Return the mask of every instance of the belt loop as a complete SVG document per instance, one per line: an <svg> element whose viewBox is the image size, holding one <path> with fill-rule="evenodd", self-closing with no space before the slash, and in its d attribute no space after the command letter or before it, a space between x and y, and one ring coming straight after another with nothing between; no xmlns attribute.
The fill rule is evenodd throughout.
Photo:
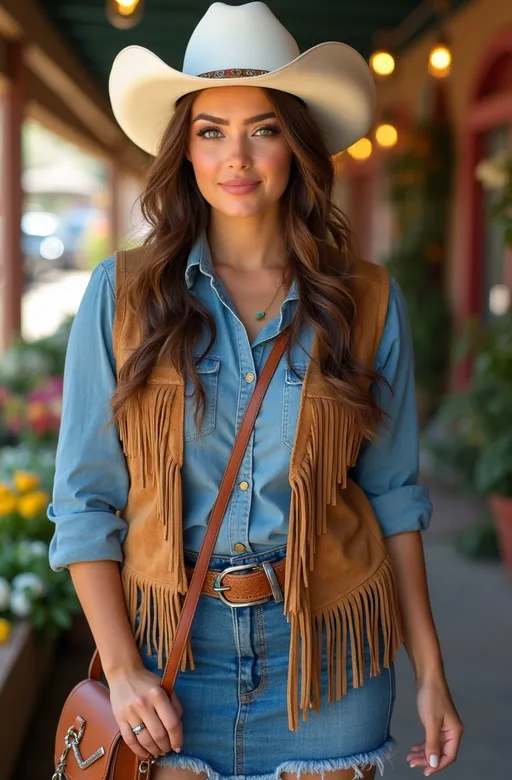
<svg viewBox="0 0 512 780"><path fill-rule="evenodd" d="M273 597L276 603L280 603L284 601L282 590L273 567L270 562L263 562L262 567L266 575L270 585L272 591Z"/></svg>

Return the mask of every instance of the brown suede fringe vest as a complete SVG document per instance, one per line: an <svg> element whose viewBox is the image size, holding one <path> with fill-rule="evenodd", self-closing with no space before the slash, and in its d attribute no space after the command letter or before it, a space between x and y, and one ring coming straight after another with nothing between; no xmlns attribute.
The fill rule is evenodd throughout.
<svg viewBox="0 0 512 780"><path fill-rule="evenodd" d="M348 476L348 469L356 463L362 440L352 412L322 377L313 358L304 379L296 437L288 473L292 491L287 549L284 611L291 626L287 705L290 730L299 728L299 707L306 721L309 709L319 712L322 648L325 640L328 660L328 701L338 700L347 693L347 642L350 637L354 688L364 684L364 638L366 633L371 653L370 677L380 673L379 636L384 643L384 667L388 667L403 642L393 574L378 521L364 492ZM160 669L171 647L187 584L183 555L181 473L184 448L184 380L173 367L161 363L154 369L140 398L126 404L119 426L131 482L126 506L121 513L130 527L124 544L123 581L127 606L137 641L157 648ZM358 310L354 333L355 357L372 367L384 325L389 293L388 273L381 267L360 260L354 265L351 289ZM113 337L118 370L140 341L139 325L127 302L126 282L144 259L141 249L116 253L117 298ZM194 667L190 643L182 662L182 669Z"/></svg>

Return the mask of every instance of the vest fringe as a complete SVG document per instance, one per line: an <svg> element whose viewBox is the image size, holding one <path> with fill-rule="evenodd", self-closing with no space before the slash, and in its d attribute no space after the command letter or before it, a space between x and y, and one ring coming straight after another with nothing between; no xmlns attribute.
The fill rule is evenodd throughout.
<svg viewBox="0 0 512 780"><path fill-rule="evenodd" d="M350 640L352 676L352 685L355 689L364 685L365 666L364 647L366 634L370 652L370 665L369 676L373 677L381 673L379 634L379 627L382 633L383 651L383 668L389 668L402 643L401 621L394 585L394 576L390 560L386 556L373 576L340 600L319 610L313 615L309 615L309 598L302 610L290 616L291 630L288 683L288 721L291 732L297 730L299 725L298 681L300 672L301 684L300 709L306 722L309 709L320 712L322 655L324 640L323 626L325 626L325 643L328 677L328 703L339 700L347 693L348 636Z"/></svg>
<svg viewBox="0 0 512 780"><path fill-rule="evenodd" d="M317 536L327 532L327 506L336 504L339 499L339 491L347 486L347 472L356 462L362 440L353 412L339 400L321 397L310 397L311 420L306 453L297 472L290 479L292 491L285 579L285 611L291 624L290 661L288 683L288 713L290 730L298 728L299 706L306 721L310 707L318 712L320 708L320 680L322 649L322 624L326 626L329 702L342 697L347 691L346 659L347 653L347 632L351 639L353 683L355 688L363 684L364 662L364 622L371 650L371 676L379 671L378 628L380 622L383 630L385 651L384 665L389 666L390 657L399 647L400 623L390 564L386 559L373 576L356 590L314 616L310 612L309 573L313 570ZM298 700L299 644L301 685L300 704Z"/></svg>
<svg viewBox="0 0 512 780"><path fill-rule="evenodd" d="M286 611L294 613L299 610L309 581L309 571L313 570L317 536L327 531L327 506L336 504L340 485L345 489L347 482L347 472L356 462L362 440L353 412L339 400L327 398L311 397L310 402L312 417L306 454L297 473L290 480L292 489L287 556L291 559L286 571Z"/></svg>
<svg viewBox="0 0 512 780"><path fill-rule="evenodd" d="M130 458L140 458L141 478L143 490L150 486L156 488L157 508L157 519L162 523L164 531L164 541L169 543L168 570L173 573L178 593L185 594L188 586L186 575L183 552L182 529L182 503L181 470L180 464L173 458L169 450L173 412L173 404L178 395L179 385L159 384L149 384L139 398L125 404L119 422L119 429L125 455Z"/></svg>
<svg viewBox="0 0 512 780"><path fill-rule="evenodd" d="M135 639L139 647L146 646L151 656L153 647L157 653L159 669L163 669L164 661L169 656L176 631L182 607L182 596L169 588L168 583L162 583L150 580L136 573L125 564L122 568L122 579L128 613ZM181 671L195 668L190 641L189 639L181 663Z"/></svg>

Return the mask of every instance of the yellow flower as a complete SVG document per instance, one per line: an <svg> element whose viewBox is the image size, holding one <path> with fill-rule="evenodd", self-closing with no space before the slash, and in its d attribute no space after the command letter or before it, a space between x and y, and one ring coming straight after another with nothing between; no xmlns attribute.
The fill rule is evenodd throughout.
<svg viewBox="0 0 512 780"><path fill-rule="evenodd" d="M45 512L49 501L49 495L44 491L35 491L21 496L18 500L18 512L26 519L31 519Z"/></svg>
<svg viewBox="0 0 512 780"><path fill-rule="evenodd" d="M11 491L12 492L10 488L7 484L0 482L0 497L6 495L6 494L11 495Z"/></svg>
<svg viewBox="0 0 512 780"><path fill-rule="evenodd" d="M0 517L4 517L9 515L13 513L16 509L17 501L16 497L12 493L7 492L3 493L0 493Z"/></svg>
<svg viewBox="0 0 512 780"><path fill-rule="evenodd" d="M13 480L15 487L20 493L24 493L35 490L39 487L41 482L40 477L36 474L19 470L14 473Z"/></svg>
<svg viewBox="0 0 512 780"><path fill-rule="evenodd" d="M6 643L9 638L11 630L11 625L9 621L3 618L0 618L0 645Z"/></svg>

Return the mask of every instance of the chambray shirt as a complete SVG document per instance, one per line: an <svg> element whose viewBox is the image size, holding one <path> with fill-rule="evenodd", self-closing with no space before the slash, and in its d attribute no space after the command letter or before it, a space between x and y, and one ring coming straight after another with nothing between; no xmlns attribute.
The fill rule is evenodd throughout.
<svg viewBox="0 0 512 780"><path fill-rule="evenodd" d="M116 385L116 367L112 344L112 330L115 308L115 257L98 264L92 274L72 327L66 358L62 420L57 453L52 503L48 507L48 518L56 524L49 555L52 569L59 570L79 561L108 560L122 561L122 544L127 531L126 522L115 513L126 505L130 479L116 426L107 427L110 399ZM218 329L210 354L197 366L206 394L206 413L199 429L194 425L194 399L186 398L184 464L182 469L184 550L199 551L209 516L240 423L255 386L255 382L279 332L289 324L297 307L298 289L293 285L282 305L280 315L266 324L252 343L222 282L215 275L206 238L200 239L191 251L186 270L186 285L213 314ZM303 381L314 333L310 325L301 333L301 344L293 347L292 360L299 376L289 369L285 356L280 362L261 407L215 547L215 554L234 557L247 551L262 552L286 545L291 494L288 476ZM432 510L426 488L418 484L418 439L411 339L403 297L396 283L392 280L386 320L374 367L389 381L394 393L379 389L379 403L390 418L383 424L378 444L365 444L351 475L367 494L385 536L427 528ZM207 344L205 333L195 348L199 357ZM193 390L187 382L187 396Z"/></svg>

